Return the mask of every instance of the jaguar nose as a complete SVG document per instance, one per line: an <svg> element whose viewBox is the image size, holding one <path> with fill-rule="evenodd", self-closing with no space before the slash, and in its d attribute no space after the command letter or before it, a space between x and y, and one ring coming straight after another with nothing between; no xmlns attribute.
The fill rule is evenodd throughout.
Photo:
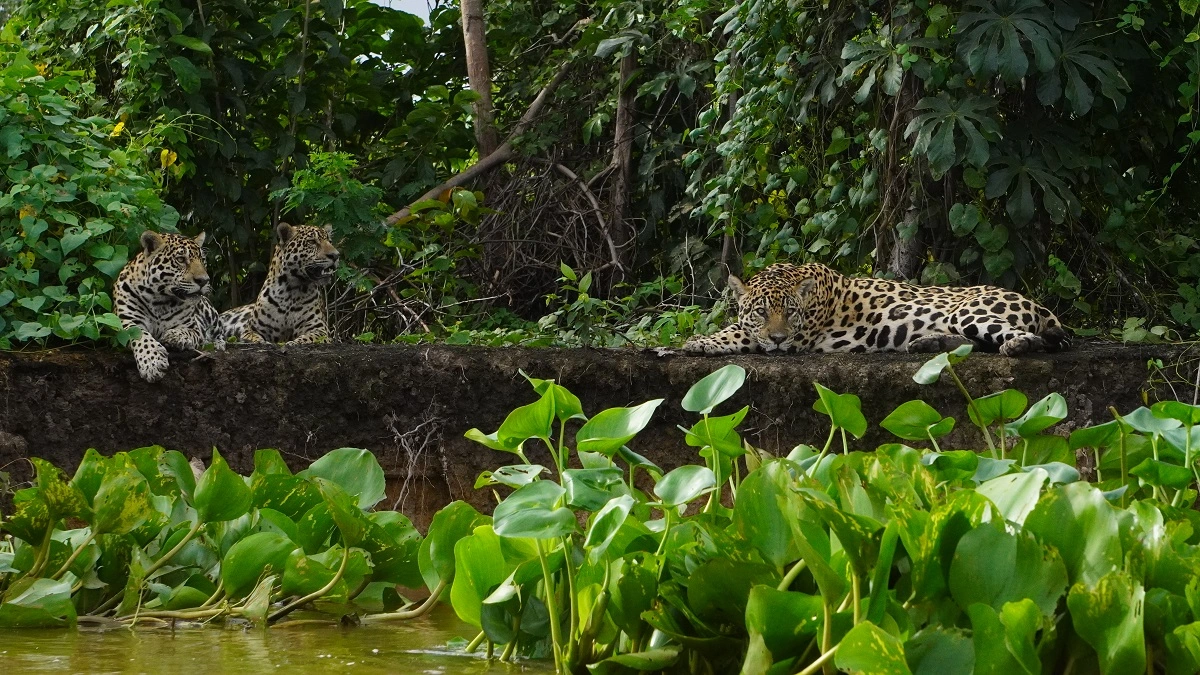
<svg viewBox="0 0 1200 675"><path fill-rule="evenodd" d="M773 332L769 334L769 338L775 343L780 344L787 340L790 334L781 332Z"/></svg>
<svg viewBox="0 0 1200 675"><path fill-rule="evenodd" d="M327 254L327 258L333 263L335 264L339 261L340 257L340 252L334 251Z"/></svg>
<svg viewBox="0 0 1200 675"><path fill-rule="evenodd" d="M192 278L196 285L202 288L208 285L210 281L210 276L196 276Z"/></svg>

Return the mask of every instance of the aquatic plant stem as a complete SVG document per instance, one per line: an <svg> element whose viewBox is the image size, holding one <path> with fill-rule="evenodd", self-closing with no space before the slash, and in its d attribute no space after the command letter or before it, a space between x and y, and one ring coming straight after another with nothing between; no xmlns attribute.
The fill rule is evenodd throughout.
<svg viewBox="0 0 1200 675"><path fill-rule="evenodd" d="M573 566L571 562L572 558L572 547L570 534L563 537L564 557L564 564L563 568L568 584L569 613L568 618L567 648L565 656L565 660L569 668L575 659L577 647L576 634L579 621L575 588Z"/></svg>
<svg viewBox="0 0 1200 675"><path fill-rule="evenodd" d="M442 579L431 592L430 596L423 601L418 607L407 610L363 616L362 622L372 622L396 620L406 620L422 616L435 606L440 596L449 586L449 580Z"/></svg>
<svg viewBox="0 0 1200 675"><path fill-rule="evenodd" d="M1127 450L1126 445L1125 423L1122 417L1113 406L1109 406L1109 410L1118 423L1119 441L1119 450L1121 473L1121 484L1125 489L1121 497L1121 507L1125 508L1127 504L1128 482Z"/></svg>
<svg viewBox="0 0 1200 675"><path fill-rule="evenodd" d="M534 540L543 576L543 581L545 589L545 602L549 619L552 639L552 647L555 663L555 669L557 673L566 674L565 665L561 651L561 628L559 620L555 586L549 568L541 540Z"/></svg>
<svg viewBox="0 0 1200 675"><path fill-rule="evenodd" d="M209 607L222 598L225 594L223 584L223 579L219 579L216 588L213 593L199 608L202 609Z"/></svg>
<svg viewBox="0 0 1200 675"><path fill-rule="evenodd" d="M782 591L786 591L798 576L807 566L805 560L801 559L791 567L777 586L777 590Z"/></svg>
<svg viewBox="0 0 1200 675"><path fill-rule="evenodd" d="M832 640L832 618L833 614L829 599L823 597L823 623L820 648L823 654L830 653L834 651L829 647ZM814 667L808 673L815 672L815 667L820 665L824 662L819 658L814 664L810 664ZM825 668L827 672L831 669Z"/></svg>
<svg viewBox="0 0 1200 675"><path fill-rule="evenodd" d="M966 399L970 410L974 412L974 418L978 420L982 421L983 417L974 400L957 374L952 365L947 364L946 371L950 374L952 379L960 391ZM1000 459L997 454L997 450L991 435L986 426L982 425L977 425L982 430L986 444L993 459Z"/></svg>
<svg viewBox="0 0 1200 675"><path fill-rule="evenodd" d="M831 428L825 444L823 448L810 468L808 475L812 475L820 465L824 457L826 456L831 445L838 427L834 424Z"/></svg>
<svg viewBox="0 0 1200 675"><path fill-rule="evenodd" d="M289 613L299 607L323 596L333 589L336 584L343 576L350 556L350 545L344 545L344 551L341 563L335 574L327 584L321 588L288 604L268 617L268 624L276 621Z"/></svg>
<svg viewBox="0 0 1200 675"><path fill-rule="evenodd" d="M93 530L87 537L72 553L66 561L51 578L56 580L65 574L84 549L96 538L97 532Z"/></svg>
<svg viewBox="0 0 1200 675"><path fill-rule="evenodd" d="M852 593L853 625L857 626L861 620L861 588L860 575L855 572L852 576Z"/></svg>
<svg viewBox="0 0 1200 675"><path fill-rule="evenodd" d="M22 578L34 578L40 576L49 560L49 553L52 543L52 535L54 527L53 521L51 521L47 528L41 544L38 548L35 557L34 562L30 569Z"/></svg>
<svg viewBox="0 0 1200 675"><path fill-rule="evenodd" d="M468 644L465 648L465 653L473 653L477 650L479 646L486 638L486 634L484 631L480 631Z"/></svg>
<svg viewBox="0 0 1200 675"><path fill-rule="evenodd" d="M157 560L146 570L144 579L148 579L152 573L158 570L184 547L196 534L203 524L199 518L197 519L182 539L169 551Z"/></svg>
<svg viewBox="0 0 1200 675"><path fill-rule="evenodd" d="M825 652L805 668L797 673L797 675L811 675L824 666L830 658L834 656L837 650L837 645L830 650Z"/></svg>

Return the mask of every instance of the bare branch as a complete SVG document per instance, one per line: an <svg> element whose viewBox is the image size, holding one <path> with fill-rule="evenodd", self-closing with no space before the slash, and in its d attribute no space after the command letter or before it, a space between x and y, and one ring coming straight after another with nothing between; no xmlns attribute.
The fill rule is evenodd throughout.
<svg viewBox="0 0 1200 675"><path fill-rule="evenodd" d="M422 195L407 206L394 213L385 220L385 224L390 226L411 215L411 209L415 204L425 200L437 198L444 192L469 182L489 172L515 156L515 149L512 143L515 138L525 132L542 109L549 97L565 78L572 62L565 61L550 82L542 88L522 117L518 121L507 138L495 151L472 166Z"/></svg>

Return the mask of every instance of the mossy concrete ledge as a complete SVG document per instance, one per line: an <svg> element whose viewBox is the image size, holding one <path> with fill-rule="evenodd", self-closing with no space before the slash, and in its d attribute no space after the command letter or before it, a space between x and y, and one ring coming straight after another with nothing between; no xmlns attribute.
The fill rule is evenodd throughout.
<svg viewBox="0 0 1200 675"><path fill-rule="evenodd" d="M696 419L678 404L692 383L727 362L740 363L749 373L747 386L717 412L731 412L749 403L743 434L758 447L783 454L799 442L822 444L828 431L827 419L813 410L814 382L860 396L872 430L852 446L867 450L890 438L876 424L898 404L918 397L961 422L944 447L974 447L982 444L967 422L963 398L948 377L932 386L920 386L911 379L926 355L820 355L705 358L627 350L492 348L444 346L321 345L289 348L233 346L223 353L173 356L167 378L152 385L139 380L130 354L87 351L0 353L0 469L19 481L29 479L28 455L45 458L72 472L89 446L106 453L157 444L208 460L215 446L238 471L250 472L256 448L278 448L296 469L337 447L360 447L374 450L389 477L389 503L424 524L436 509L457 498L489 510L490 492L473 490L474 479L483 470L511 463L517 458L482 447L462 437L467 428L494 431L511 409L536 398L518 368L535 377L555 379L579 395L587 412L665 398L651 424L633 443L634 449L668 469L696 458L675 425L689 425ZM1087 344L1063 354L1012 359L990 354L972 355L957 371L975 396L1011 387L1023 390L1032 402L1050 392L1061 392L1069 404L1070 416L1061 426L1067 430L1109 419L1108 406L1124 411L1170 394L1161 372L1147 367L1150 360L1161 359L1168 378L1191 390L1181 348Z"/></svg>

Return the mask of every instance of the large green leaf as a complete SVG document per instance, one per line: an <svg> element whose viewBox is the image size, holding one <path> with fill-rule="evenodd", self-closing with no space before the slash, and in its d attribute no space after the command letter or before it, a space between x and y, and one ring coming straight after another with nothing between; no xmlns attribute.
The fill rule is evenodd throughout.
<svg viewBox="0 0 1200 675"><path fill-rule="evenodd" d="M83 492L72 484L65 481L63 472L48 462L37 458L30 458L36 470L36 481L40 497L45 501L52 520L57 521L64 518L88 518L90 514L89 505Z"/></svg>
<svg viewBox="0 0 1200 675"><path fill-rule="evenodd" d="M905 645L905 651L908 664L914 675L945 675L951 673L971 673L975 663L975 657L972 639L956 629L925 628L914 635Z"/></svg>
<svg viewBox="0 0 1200 675"><path fill-rule="evenodd" d="M89 505L93 503L95 495L103 481L110 459L102 456L93 448L89 448L86 452L70 483L76 487L83 493Z"/></svg>
<svg viewBox="0 0 1200 675"><path fill-rule="evenodd" d="M576 526L574 512L558 504L566 492L562 487L550 481L537 481L516 490L497 506L492 516L495 534L505 537L543 539L557 538L574 531Z"/></svg>
<svg viewBox="0 0 1200 675"><path fill-rule="evenodd" d="M418 588L423 583L418 563L418 554L422 541L421 535L412 524L407 517L395 512L376 512L368 515L369 524L366 535L359 545L371 555L372 581L386 581L412 588Z"/></svg>
<svg viewBox="0 0 1200 675"><path fill-rule="evenodd" d="M233 598L241 598L250 593L264 576L282 573L285 569L289 555L298 549L297 545L286 537L274 532L259 532L251 534L235 543L224 556L221 563L221 578L226 592Z"/></svg>
<svg viewBox="0 0 1200 675"><path fill-rule="evenodd" d="M733 414L715 417L706 417L699 420L689 429L685 430L685 441L689 446L702 448L709 447L715 448L724 456L730 458L744 455L746 450L736 429L749 411L749 406L745 406Z"/></svg>
<svg viewBox="0 0 1200 675"><path fill-rule="evenodd" d="M716 484L716 479L711 469L697 465L684 465L669 472L656 482L654 492L665 505L673 507L686 504L713 489Z"/></svg>
<svg viewBox="0 0 1200 675"><path fill-rule="evenodd" d="M945 435L954 428L955 418L944 418L937 411L922 400L912 400L902 404L880 422L881 426L900 438L907 440L926 440L931 437L935 439Z"/></svg>
<svg viewBox="0 0 1200 675"><path fill-rule="evenodd" d="M568 469L563 472L563 487L565 491L566 504L571 507L595 512L607 504L611 499L629 492L624 480L624 472L616 466L605 467L580 469Z"/></svg>
<svg viewBox="0 0 1200 675"><path fill-rule="evenodd" d="M6 591L3 602L0 606L0 628L56 627L75 624L76 611L71 599L71 582L66 580L36 579L25 578L18 581Z"/></svg>
<svg viewBox="0 0 1200 675"><path fill-rule="evenodd" d="M219 453L214 447L212 462L197 483L194 500L194 504L201 521L206 523L232 520L246 513L251 506L253 498L252 491L243 478L231 470Z"/></svg>
<svg viewBox="0 0 1200 675"><path fill-rule="evenodd" d="M1129 474L1138 477L1148 484L1158 486L1164 486L1179 489L1187 488L1194 480L1193 472L1185 467L1151 458L1146 458L1136 466L1129 470Z"/></svg>
<svg viewBox="0 0 1200 675"><path fill-rule="evenodd" d="M1121 568L1123 555L1119 536L1117 515L1100 490L1089 484L1078 482L1048 490L1026 518L1025 528L1036 535L1043 543L1055 546L1062 556L1067 568L1069 580L1092 586L1112 570Z"/></svg>
<svg viewBox="0 0 1200 675"><path fill-rule="evenodd" d="M277 573L282 571L281 590L285 596L306 596L323 588L333 579L340 564L341 551L337 550L339 561L332 567L325 564L315 556L307 555L297 547L289 553L283 570L271 570ZM344 579L340 579L324 597L346 596L347 585Z"/></svg>
<svg viewBox="0 0 1200 675"><path fill-rule="evenodd" d="M1050 8L1038 0L967 0L957 25L959 53L973 73L985 79L997 75L1012 84L1029 75L1029 59L1025 51L1026 46L1032 50L1036 71L1045 72L1052 68L1058 55L1059 31Z"/></svg>
<svg viewBox="0 0 1200 675"><path fill-rule="evenodd" d="M455 563L454 582L450 596L455 611L460 619L477 627L481 626L481 605L495 587L505 581L512 571L511 567L505 564L499 537L490 526L484 525L476 528L472 534L461 539L455 545Z"/></svg>
<svg viewBox="0 0 1200 675"><path fill-rule="evenodd" d="M868 575L876 563L880 550L883 526L877 521L869 517L844 511L812 491L806 489L800 493L806 506L820 516L837 536L855 572L861 575Z"/></svg>
<svg viewBox="0 0 1200 675"><path fill-rule="evenodd" d="M616 536L620 528L624 523L635 503L634 499L628 493L613 498L598 511L593 518L586 535L584 543L584 549L592 561L598 560Z"/></svg>
<svg viewBox="0 0 1200 675"><path fill-rule="evenodd" d="M1036 674L1043 671L1035 646L1035 635L1042 622L1038 608L1033 601L1026 599L1006 603L998 610L983 603L970 605L968 612L972 624L975 659L975 673L981 675L1011 675L1015 673Z"/></svg>
<svg viewBox="0 0 1200 675"><path fill-rule="evenodd" d="M977 489L978 493L990 499L999 509L1004 518L1019 525L1023 524L1029 513L1038 502L1041 490L1049 477L1048 472L1041 468L1033 468L1025 472L1005 475L983 482Z"/></svg>
<svg viewBox="0 0 1200 675"><path fill-rule="evenodd" d="M326 454L311 464L309 468L296 475L303 477L317 477L326 479L339 485L346 493L356 498L359 508L368 510L384 498L386 485L384 473L374 455L368 450L353 448L340 448Z"/></svg>
<svg viewBox="0 0 1200 675"><path fill-rule="evenodd" d="M740 626L744 623L750 589L759 584L778 584L781 575L771 567L758 562L736 561L724 556L719 556L706 561L691 571L687 588L688 606L697 616L710 625L733 625Z"/></svg>
<svg viewBox="0 0 1200 675"><path fill-rule="evenodd" d="M919 384L933 384L939 380L942 372L949 366L957 365L970 354L973 348L973 344L963 344L951 352L941 353L925 362L914 375L913 380Z"/></svg>
<svg viewBox="0 0 1200 675"><path fill-rule="evenodd" d="M1005 425L1006 431L1027 438L1031 437L1066 418L1068 412L1065 399L1059 393L1051 393L1031 406L1022 417Z"/></svg>
<svg viewBox="0 0 1200 675"><path fill-rule="evenodd" d="M449 581L453 576L455 567L454 548L458 540L471 534L477 526L490 521L489 517L478 512L475 508L463 501L455 501L435 513L426 536L421 545L418 559L422 576L430 590L441 581Z"/></svg>
<svg viewBox="0 0 1200 675"><path fill-rule="evenodd" d="M596 452L611 456L624 445L634 438L649 422L656 408L662 403L663 399L655 399L633 407L613 408L602 411L591 418L576 433L576 449L583 452Z"/></svg>
<svg viewBox="0 0 1200 675"><path fill-rule="evenodd" d="M1064 95L1073 116L1080 117L1092 110L1095 97L1094 89L1097 85L1102 95L1110 100L1116 110L1124 107L1126 100L1125 93L1130 91L1130 86L1121 72L1119 65L1095 36L1082 31L1073 31L1064 41L1055 67L1038 79L1037 94L1042 105L1054 105ZM1090 79L1095 83L1090 86L1086 79Z"/></svg>
<svg viewBox="0 0 1200 675"><path fill-rule="evenodd" d="M118 453L111 458L104 479L96 493L93 506L94 515L92 526L99 534L125 534L141 525L152 513L150 488L144 477L137 470L126 453Z"/></svg>
<svg viewBox="0 0 1200 675"><path fill-rule="evenodd" d="M944 92L936 96L922 98L916 105L918 113L905 128L904 137L908 138L916 134L912 149L914 155L928 158L930 171L935 178L939 178L956 165L965 162L977 168L984 167L991 155L990 142L1000 139L1000 128L990 112L995 105L991 99L978 96L951 97Z"/></svg>
<svg viewBox="0 0 1200 675"><path fill-rule="evenodd" d="M610 593L609 614L615 624L629 635L637 635L644 626L642 614L651 608L656 600L658 583L657 574L646 565L630 557L614 560L610 565L608 589Z"/></svg>
<svg viewBox="0 0 1200 675"><path fill-rule="evenodd" d="M986 524L972 530L962 537L954 553L949 572L949 588L954 599L962 609L969 610L975 603L983 603L998 611L1008 602L1031 599L1046 616L1053 616L1059 599L1067 589L1067 570L1059 554L1043 545L1030 533L1021 531L1014 535L992 524Z"/></svg>
<svg viewBox="0 0 1200 675"><path fill-rule="evenodd" d="M324 501L345 545L352 546L358 546L366 536L370 526L370 522L357 504L355 498L346 492L338 483L319 477L314 479Z"/></svg>
<svg viewBox="0 0 1200 675"><path fill-rule="evenodd" d="M1075 584L1068 595L1067 604L1075 632L1097 651L1102 672L1108 675L1130 675L1146 672L1146 650L1142 612L1145 588L1125 571L1117 570L1100 577L1091 587L1082 583Z"/></svg>
<svg viewBox="0 0 1200 675"><path fill-rule="evenodd" d="M496 432L485 434L474 428L467 431L464 436L490 448L507 452L518 453L526 440L533 438L549 439L556 416L556 395L554 389L547 389L536 402L516 408L509 414Z"/></svg>
<svg viewBox="0 0 1200 675"><path fill-rule="evenodd" d="M777 660L798 656L804 651L821 626L823 614L823 604L820 596L788 591L780 591L768 585L757 585L750 590L745 612L746 627L751 636L761 635L772 656Z"/></svg>
<svg viewBox="0 0 1200 675"><path fill-rule="evenodd" d="M763 465L744 479L739 487L733 514L733 523L741 537L757 549L764 559L780 569L801 556L793 537L793 523L800 519L800 500L791 489L792 480L786 460L773 460Z"/></svg>
<svg viewBox="0 0 1200 675"><path fill-rule="evenodd" d="M834 425L850 433L856 438L861 438L867 428L867 422L861 411L861 401L857 395L851 394L838 394L814 381L814 386L818 393L818 398L813 407L816 411L829 416Z"/></svg>
<svg viewBox="0 0 1200 675"><path fill-rule="evenodd" d="M315 505L321 502L320 492L312 481L294 475L277 473L261 474L256 472L252 477L251 487L252 493L252 505L260 509L270 509L278 511L291 518L298 520Z"/></svg>
<svg viewBox="0 0 1200 675"><path fill-rule="evenodd" d="M728 364L706 376L694 384L685 395L681 403L684 410L705 415L709 414L717 405L731 397L741 388L745 381L746 375L745 369L735 364Z"/></svg>
<svg viewBox="0 0 1200 675"><path fill-rule="evenodd" d="M1015 419L1025 411L1028 401L1026 395L1018 390L1008 389L974 399L975 403L974 407L968 407L968 414L973 423L980 426L987 426L997 421L1006 421Z"/></svg>
<svg viewBox="0 0 1200 675"><path fill-rule="evenodd" d="M840 670L851 673L863 673L873 675L907 675L911 673L905 659L904 649L901 641L870 622L863 621L849 631L839 644L834 660L836 665Z"/></svg>
<svg viewBox="0 0 1200 675"><path fill-rule="evenodd" d="M531 377L522 370L517 371L529 381L539 395L549 395L552 399L556 417L561 421L574 418L585 419L580 400L564 386L556 384L554 380L543 380Z"/></svg>

